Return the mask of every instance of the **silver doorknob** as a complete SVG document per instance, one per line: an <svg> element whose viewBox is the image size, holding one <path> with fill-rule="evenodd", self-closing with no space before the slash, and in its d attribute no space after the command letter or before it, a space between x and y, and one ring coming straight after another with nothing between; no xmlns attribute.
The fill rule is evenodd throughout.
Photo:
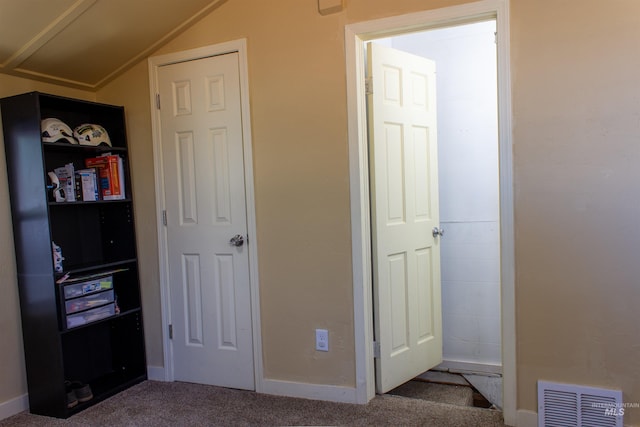
<svg viewBox="0 0 640 427"><path fill-rule="evenodd" d="M232 246L240 247L243 246L244 242L244 238L242 235L238 234L231 238L229 242Z"/></svg>
<svg viewBox="0 0 640 427"><path fill-rule="evenodd" d="M432 234L434 238L437 238L438 236L442 237L444 235L444 231L446 230L436 227L435 226L432 230Z"/></svg>

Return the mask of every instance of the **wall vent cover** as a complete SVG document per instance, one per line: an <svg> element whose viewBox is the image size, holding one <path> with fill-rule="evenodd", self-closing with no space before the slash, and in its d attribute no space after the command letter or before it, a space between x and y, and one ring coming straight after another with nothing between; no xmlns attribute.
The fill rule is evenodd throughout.
<svg viewBox="0 0 640 427"><path fill-rule="evenodd" d="M543 381L538 381L538 427L623 427L623 418L624 410L621 391L566 384L562 384Z"/></svg>

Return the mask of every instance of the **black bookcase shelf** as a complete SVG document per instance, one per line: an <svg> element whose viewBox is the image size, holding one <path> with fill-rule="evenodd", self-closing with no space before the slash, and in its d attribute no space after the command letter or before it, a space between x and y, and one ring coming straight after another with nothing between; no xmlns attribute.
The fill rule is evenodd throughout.
<svg viewBox="0 0 640 427"><path fill-rule="evenodd" d="M30 411L35 414L65 418L147 378L134 223L124 111L121 107L33 92L0 99L13 223ZM53 202L49 190L47 172L72 162L77 170L84 167L84 159L105 154L119 155L123 160L126 199L110 201ZM114 314L95 320L88 315L86 323L68 327L66 302L78 297L66 297L63 290L70 282L56 283L66 274L71 281L86 276L110 276L110 287L89 292L114 299L105 301L98 297L90 301L101 307L110 307ZM86 122L102 125L109 134L112 147L79 145L62 142L42 143L40 121L51 117L58 118L73 128ZM68 409L65 381L78 381L90 385L94 398ZM52 241L62 248L63 272L54 271ZM94 307L88 306L77 311L89 311Z"/></svg>
<svg viewBox="0 0 640 427"><path fill-rule="evenodd" d="M90 204L108 204L127 203L131 203L133 199L129 198L119 200L108 200L86 201L62 202L49 202L49 206L69 206Z"/></svg>

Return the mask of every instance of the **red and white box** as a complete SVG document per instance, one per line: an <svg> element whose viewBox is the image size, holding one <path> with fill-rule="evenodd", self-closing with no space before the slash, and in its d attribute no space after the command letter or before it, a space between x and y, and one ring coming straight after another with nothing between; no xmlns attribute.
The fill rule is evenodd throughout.
<svg viewBox="0 0 640 427"><path fill-rule="evenodd" d="M98 172L99 183L102 200L120 200L125 199L125 189L123 163L122 158L116 155L106 155L97 157L84 159L86 168L95 168Z"/></svg>

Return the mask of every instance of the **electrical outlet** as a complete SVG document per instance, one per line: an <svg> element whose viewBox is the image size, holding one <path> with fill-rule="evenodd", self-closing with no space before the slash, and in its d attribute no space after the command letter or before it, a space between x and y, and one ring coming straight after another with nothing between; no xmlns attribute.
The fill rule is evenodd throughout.
<svg viewBox="0 0 640 427"><path fill-rule="evenodd" d="M325 351L325 352L329 351L329 347L328 330L324 329L316 329L316 350L321 351Z"/></svg>

